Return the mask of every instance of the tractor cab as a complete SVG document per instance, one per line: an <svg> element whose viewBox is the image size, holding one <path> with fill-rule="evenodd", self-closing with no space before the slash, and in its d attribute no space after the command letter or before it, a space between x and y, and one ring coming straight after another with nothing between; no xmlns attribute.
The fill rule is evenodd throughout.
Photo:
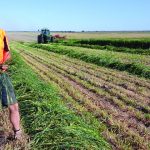
<svg viewBox="0 0 150 150"><path fill-rule="evenodd" d="M50 35L50 30L46 29L42 29L41 32L41 34L48 36Z"/></svg>
<svg viewBox="0 0 150 150"><path fill-rule="evenodd" d="M50 30L48 29L42 29L40 35L38 35L37 40L38 43L44 43L53 42L54 40L53 36L50 34Z"/></svg>

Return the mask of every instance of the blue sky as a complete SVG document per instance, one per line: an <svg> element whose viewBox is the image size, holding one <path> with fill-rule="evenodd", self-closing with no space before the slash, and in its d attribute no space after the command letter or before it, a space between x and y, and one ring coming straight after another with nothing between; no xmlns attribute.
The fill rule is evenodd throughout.
<svg viewBox="0 0 150 150"><path fill-rule="evenodd" d="M74 31L88 30L92 31L93 30L106 31L119 30L117 31L124 30L150 30L150 0L7 0L1 1L0 18L0 28L4 28L6 30L19 30L17 31L24 30L37 30L41 28L46 27L52 30L64 30L62 31L69 30L76 30Z"/></svg>

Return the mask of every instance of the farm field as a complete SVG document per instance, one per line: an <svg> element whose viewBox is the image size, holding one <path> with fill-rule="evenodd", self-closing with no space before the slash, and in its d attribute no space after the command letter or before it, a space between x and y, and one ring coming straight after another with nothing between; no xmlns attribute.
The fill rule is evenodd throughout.
<svg viewBox="0 0 150 150"><path fill-rule="evenodd" d="M145 39L150 40L150 32L85 32L73 33L65 32L67 33L61 32L52 32L53 35L58 34L63 35L61 36L66 36L67 39L111 39L109 38L114 39ZM37 35L41 32L23 32L20 31L16 32L7 32L8 37L10 40L11 41L13 40L16 41L33 42L37 41Z"/></svg>
<svg viewBox="0 0 150 150"><path fill-rule="evenodd" d="M2 111L0 114L0 122L1 126L0 131L0 149L5 150L10 150L15 149L19 150L38 149L46 149L44 150L54 149L110 149L110 145L103 139L99 132L102 131L106 128L101 124L89 113L84 112L84 117L82 117L73 111L67 108L63 100L66 99L62 96L67 96L70 101L72 99L66 95L60 95L59 91L52 81L49 80L43 81L39 77L20 57L16 51L13 49L13 59L11 63L11 67L8 72L11 77L12 78L17 97L19 101L21 116L22 126L22 130L29 135L27 137L26 133L21 141L17 141L6 139L1 135L5 136L11 131L10 129L11 127L8 121L8 116L7 111ZM83 108L78 105L76 105L82 112ZM68 106L71 106L71 103L68 103ZM30 135L30 140L28 139Z"/></svg>
<svg viewBox="0 0 150 150"><path fill-rule="evenodd" d="M0 43L0 146L0 150L150 150L150 21L149 17L150 11L150 0L140 1L136 1L128 0L124 1L102 0L73 1L69 0L59 1L38 1L30 0L20 1L16 0L10 1L1 1ZM9 7L6 11L5 6Z"/></svg>
<svg viewBox="0 0 150 150"><path fill-rule="evenodd" d="M78 45L78 47L75 45L69 46L59 43L43 45L39 45L31 43L17 42L11 42L11 48L17 55L22 57L25 62L40 76L42 80L46 81L47 83L54 84L61 95L63 104L67 107L79 117L86 122L87 122L89 130L94 134L99 133L97 136L97 144L92 139L94 136L89 140L92 146L91 149L99 149L100 142L107 150L109 147L101 137L101 135L110 144L112 149L143 149L145 150L150 148L150 75L149 77L150 69L150 62L149 55L142 55L141 53L135 54L121 52L101 50L96 49L84 48ZM37 134L36 140L42 139ZM38 145L43 149L42 144ZM83 138L85 142L88 139ZM30 130L28 133L32 135ZM75 149L79 149L73 145ZM89 150L89 147L84 148ZM43 139L43 146L45 141ZM82 138L82 135L78 136ZM47 136L46 133L43 135ZM43 106L39 106L39 108ZM46 120L44 120L47 124ZM41 128L42 131L43 126ZM88 133L86 132L88 137Z"/></svg>
<svg viewBox="0 0 150 150"><path fill-rule="evenodd" d="M84 61L93 63L98 65L116 69L124 71L127 71L131 73L143 76L146 78L150 78L150 71L149 60L150 56L126 53L113 52L105 50L97 50L85 48L83 48L72 46L65 46L57 44L44 45L34 44L29 44L29 46L37 48L41 48L49 51L65 55L67 55L73 58L77 58Z"/></svg>

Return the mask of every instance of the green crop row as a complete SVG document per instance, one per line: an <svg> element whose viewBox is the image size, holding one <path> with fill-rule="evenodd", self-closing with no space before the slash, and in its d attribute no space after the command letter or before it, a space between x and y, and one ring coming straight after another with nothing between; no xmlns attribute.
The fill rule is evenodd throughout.
<svg viewBox="0 0 150 150"><path fill-rule="evenodd" d="M61 54L66 55L70 57L77 58L87 62L93 63L98 65L107 67L120 70L122 71L126 71L131 73L137 75L147 78L150 78L150 68L147 64L149 63L149 58L145 56L146 57L142 57L139 55L134 55L115 52L111 52L95 50L88 50L84 48L72 47L63 46L59 45L43 45L33 44L29 44L29 46L37 48L45 49L46 50Z"/></svg>
<svg viewBox="0 0 150 150"><path fill-rule="evenodd" d="M149 49L150 47L150 41L148 40L129 40L125 39L127 40L123 39L85 39L81 40L77 40L75 43L82 44L97 45L103 46L107 45L111 46L120 47L135 48Z"/></svg>
<svg viewBox="0 0 150 150"><path fill-rule="evenodd" d="M14 86L16 91L17 97L19 101L22 118L23 123L26 133L30 134L31 140L31 145L32 149L109 149L109 145L105 141L100 135L99 131L95 128L93 128L82 120L83 119L77 116L62 103L62 100L58 93L58 91L55 86L50 85L40 80L37 76L21 59L15 50L13 53L13 61L9 72L13 80Z"/></svg>
<svg viewBox="0 0 150 150"><path fill-rule="evenodd" d="M62 41L58 42L66 46L70 46L83 47L92 49L96 49L110 51L114 51L128 53L135 54L150 55L150 51L149 49L145 49L137 48L136 49L134 48L120 47L116 47L112 45L106 45L102 46L100 45L84 44L79 43L74 40L68 40L66 41Z"/></svg>

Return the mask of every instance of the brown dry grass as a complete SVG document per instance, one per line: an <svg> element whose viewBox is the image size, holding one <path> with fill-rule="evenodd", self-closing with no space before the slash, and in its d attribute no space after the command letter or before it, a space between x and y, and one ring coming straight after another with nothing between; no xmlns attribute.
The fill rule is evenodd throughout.
<svg viewBox="0 0 150 150"><path fill-rule="evenodd" d="M0 138L1 136L0 141L0 150L15 150L13 149L18 150L28 150L29 148L28 139L29 139L27 135L23 132L22 140L21 141L17 141L9 139L7 139L10 135L11 137L12 131L12 127L9 121L9 113L8 109L3 109L5 110L1 110L0 113Z"/></svg>

